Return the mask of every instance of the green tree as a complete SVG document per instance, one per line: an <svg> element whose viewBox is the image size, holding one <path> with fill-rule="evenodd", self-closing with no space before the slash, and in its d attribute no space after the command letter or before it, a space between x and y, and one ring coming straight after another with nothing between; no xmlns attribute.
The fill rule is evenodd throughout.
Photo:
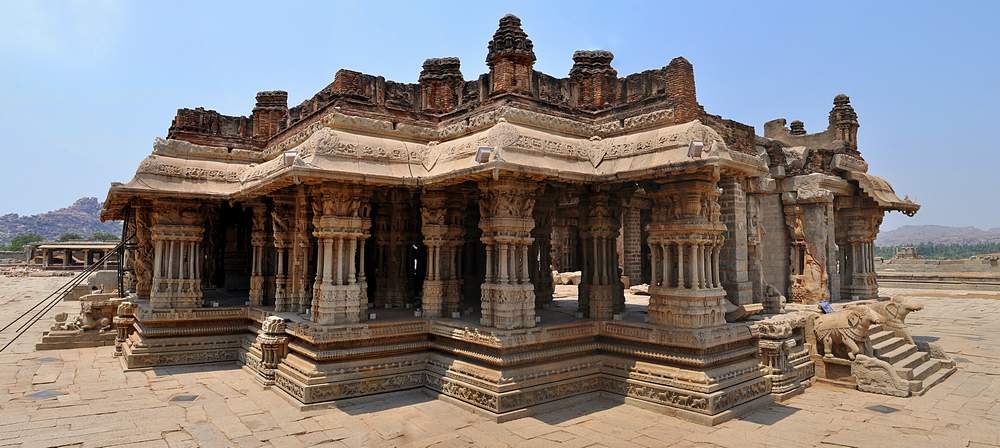
<svg viewBox="0 0 1000 448"><path fill-rule="evenodd" d="M34 233L28 233L15 236L8 244L7 246L3 247L3 250L14 251L20 251L24 250L25 246L31 243L43 241L43 237Z"/></svg>
<svg viewBox="0 0 1000 448"><path fill-rule="evenodd" d="M57 238L57 242L77 241L85 239L80 235L75 233L64 233Z"/></svg>
<svg viewBox="0 0 1000 448"><path fill-rule="evenodd" d="M119 239L119 237L115 235L108 232L98 231L93 233L91 239L95 241L114 241Z"/></svg>

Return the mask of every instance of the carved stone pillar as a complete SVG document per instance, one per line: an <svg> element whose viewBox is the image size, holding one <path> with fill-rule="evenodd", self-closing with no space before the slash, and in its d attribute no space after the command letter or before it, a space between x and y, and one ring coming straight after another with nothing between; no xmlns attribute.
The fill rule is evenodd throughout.
<svg viewBox="0 0 1000 448"><path fill-rule="evenodd" d="M310 230L310 219L309 214L311 210L309 198L306 194L305 185L299 185L294 196L293 219L287 256L288 276L286 289L289 303L294 311L302 312L310 304L312 297L311 291L312 281L308 275L311 251Z"/></svg>
<svg viewBox="0 0 1000 448"><path fill-rule="evenodd" d="M252 213L252 225L251 242L252 248L250 284L249 297L251 306L261 306L265 295L264 286L264 269L265 247L267 241L266 226L267 211L265 203L255 203L250 206Z"/></svg>
<svg viewBox="0 0 1000 448"><path fill-rule="evenodd" d="M423 242L427 251L426 275L423 284L423 297L422 306L424 314L428 317L439 317L444 315L444 282L442 273L441 250L448 245L447 207L446 209L447 195L446 191L427 191L421 197L421 230L423 237Z"/></svg>
<svg viewBox="0 0 1000 448"><path fill-rule="evenodd" d="M140 201L132 205L135 218L135 246L133 262L136 285L135 289L138 299L149 300L152 286L153 271L154 245L152 239L152 226L151 207L149 203ZM47 251L44 258L47 266L50 255Z"/></svg>
<svg viewBox="0 0 1000 448"><path fill-rule="evenodd" d="M315 191L314 200L319 201L322 214L315 232L322 250L322 275L319 294L312 302L313 321L322 324L340 324L360 322L367 317L367 283L357 274L363 270L363 243L370 235L370 191L361 186L337 185L325 185Z"/></svg>
<svg viewBox="0 0 1000 448"><path fill-rule="evenodd" d="M723 176L720 182L722 193L719 200L722 221L726 226L725 242L722 247L721 279L728 298L734 305L742 305L752 303L753 299L752 285L749 279L747 220L747 204L745 181L742 177Z"/></svg>
<svg viewBox="0 0 1000 448"><path fill-rule="evenodd" d="M629 284L638 284L643 283L642 228L642 209L649 209L650 203L644 192L640 191L632 194L622 205L622 242L623 274L629 278Z"/></svg>
<svg viewBox="0 0 1000 448"><path fill-rule="evenodd" d="M482 287L481 325L502 329L529 328L535 325L535 301L534 288L528 275L527 263L528 249L533 240L530 235L535 223L532 216L538 184L521 179L488 180L479 184L480 226L482 233L481 240L486 247L487 276Z"/></svg>
<svg viewBox="0 0 1000 448"><path fill-rule="evenodd" d="M616 253L616 241L619 235L620 217L620 209L617 199L606 191L590 191L580 200L580 231L582 276L579 288L579 306L584 315L596 320L610 320L615 312L620 311L624 308L624 293L618 273L618 265Z"/></svg>
<svg viewBox="0 0 1000 448"><path fill-rule="evenodd" d="M649 193L654 202L649 232L649 242L654 268L650 286L649 323L687 328L700 328L725 325L724 308L725 292L719 281L719 262L718 249L723 245L725 228L720 217L718 179L718 173L698 173L661 181L660 187Z"/></svg>
<svg viewBox="0 0 1000 448"><path fill-rule="evenodd" d="M376 307L400 308L414 300L411 281L414 274L412 247L415 242L418 224L413 213L412 204L416 199L412 191L401 189L393 189L379 192L374 198L377 204L375 224L376 263L374 301Z"/></svg>
<svg viewBox="0 0 1000 448"><path fill-rule="evenodd" d="M134 314L136 310L136 304L127 301L119 303L115 317L113 319L113 324L116 330L115 348L114 357L123 356L123 345L132 331L135 320Z"/></svg>
<svg viewBox="0 0 1000 448"><path fill-rule="evenodd" d="M535 225L531 233L533 241L529 251L528 267L531 281L535 286L535 305L539 310L553 301L554 285L552 277L552 262L551 237L553 233L553 215L555 211L555 199L550 189L538 194L533 215Z"/></svg>
<svg viewBox="0 0 1000 448"><path fill-rule="evenodd" d="M841 280L839 298L843 300L874 299L878 297L878 286L874 266L874 242L883 218L883 211L869 200L858 197L838 197L836 204L836 241L840 254L840 276Z"/></svg>
<svg viewBox="0 0 1000 448"><path fill-rule="evenodd" d="M275 251L274 267L275 287L275 311L282 312L298 312L302 311L292 299L289 281L289 268L292 264L289 259L293 242L293 230L291 221L294 209L293 198L286 195L275 195L274 200L274 207L271 213L273 246Z"/></svg>
<svg viewBox="0 0 1000 448"><path fill-rule="evenodd" d="M153 308L192 308L201 307L203 299L201 284L201 271L202 241L204 237L204 215L199 205L190 202L178 201L157 201L153 203L151 239L154 247L154 262L150 303Z"/></svg>

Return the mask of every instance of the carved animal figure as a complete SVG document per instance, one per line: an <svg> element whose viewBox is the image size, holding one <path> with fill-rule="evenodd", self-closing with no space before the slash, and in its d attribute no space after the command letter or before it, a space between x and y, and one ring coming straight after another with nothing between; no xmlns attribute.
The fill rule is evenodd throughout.
<svg viewBox="0 0 1000 448"><path fill-rule="evenodd" d="M880 315L882 319L883 326L887 329L893 332L896 336L901 337L909 343L914 345L914 340L905 327L905 319L910 312L923 310L923 305L911 301L905 298L893 298L890 300L868 305L872 310Z"/></svg>
<svg viewBox="0 0 1000 448"><path fill-rule="evenodd" d="M847 355L850 360L854 360L861 351L859 343L863 345L871 324L881 322L881 316L867 306L857 306L830 314L818 315L814 322L814 332L817 339L823 346L824 357L829 358L834 357L834 343L843 344L847 349Z"/></svg>

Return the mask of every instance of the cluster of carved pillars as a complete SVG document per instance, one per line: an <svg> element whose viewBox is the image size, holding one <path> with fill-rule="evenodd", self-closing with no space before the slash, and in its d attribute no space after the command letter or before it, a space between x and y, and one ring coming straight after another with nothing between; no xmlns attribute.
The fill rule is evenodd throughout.
<svg viewBox="0 0 1000 448"><path fill-rule="evenodd" d="M159 201L154 205L156 212L152 220L151 239L153 246L152 284L150 294L150 303L155 308L187 308L200 306L202 302L201 277L201 247L204 231L202 224L202 211L188 203Z"/></svg>
<svg viewBox="0 0 1000 448"><path fill-rule="evenodd" d="M649 321L653 323L688 328L701 328L725 324L723 303L726 293L721 284L719 273L720 252L726 228L720 218L718 179L718 173L691 174L663 184L649 194L654 202L648 240L652 257L653 280L650 288Z"/></svg>
<svg viewBox="0 0 1000 448"><path fill-rule="evenodd" d="M624 310L624 293L618 269L618 261L616 246L621 220L621 209L617 196L605 191L591 191L585 194L580 206L581 223L580 236L583 267L581 282L579 289L579 299L580 311L592 318L605 320L612 319L614 314Z"/></svg>
<svg viewBox="0 0 1000 448"><path fill-rule="evenodd" d="M374 198L377 205L375 224L377 228L374 238L375 248L375 281L377 286L374 293L373 302L377 308L401 308L413 301L414 262L417 256L413 248L419 241L416 210L412 205L417 197L414 191L402 189L390 189L378 193Z"/></svg>
<svg viewBox="0 0 1000 448"><path fill-rule="evenodd" d="M423 288L422 311L428 317L450 316L459 312L463 273L461 269L462 251L465 240L465 202L460 192L449 195L445 190L425 191L421 198L421 231L426 252L426 271Z"/></svg>
<svg viewBox="0 0 1000 448"><path fill-rule="evenodd" d="M314 198L318 218L314 233L318 241L317 269L312 301L313 321L323 324L357 323L367 318L367 282L364 275L364 245L370 234L370 190L359 186L330 186L320 188Z"/></svg>
<svg viewBox="0 0 1000 448"><path fill-rule="evenodd" d="M873 205L855 198L845 198L837 203L836 239L840 255L840 298L845 300L854 299L873 299L879 295L874 263L874 241L883 216L882 211Z"/></svg>
<svg viewBox="0 0 1000 448"><path fill-rule="evenodd" d="M513 179L489 180L479 183L480 228L482 232L481 240L485 247L486 261L486 275L481 290L481 325L503 329L535 327L535 300L534 287L531 282L528 263L529 249L533 241L531 235L534 225L532 216L538 184Z"/></svg>

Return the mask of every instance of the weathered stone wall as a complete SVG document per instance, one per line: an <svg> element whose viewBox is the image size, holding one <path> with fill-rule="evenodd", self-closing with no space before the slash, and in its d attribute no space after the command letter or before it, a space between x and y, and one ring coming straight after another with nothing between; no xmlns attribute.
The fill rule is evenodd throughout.
<svg viewBox="0 0 1000 448"><path fill-rule="evenodd" d="M747 234L747 222L746 195L743 179L732 177L723 177L720 183L723 192L719 199L722 220L726 225L725 241L721 253L722 261L720 265L720 273L723 286L726 290L727 298L736 305L752 303L752 287L749 281Z"/></svg>
<svg viewBox="0 0 1000 448"><path fill-rule="evenodd" d="M789 260L787 254L789 253L788 238L780 194L766 194L760 196L760 220L764 230L763 245L768 256L763 257L762 264L765 282L773 286L784 295L788 296L788 278Z"/></svg>

